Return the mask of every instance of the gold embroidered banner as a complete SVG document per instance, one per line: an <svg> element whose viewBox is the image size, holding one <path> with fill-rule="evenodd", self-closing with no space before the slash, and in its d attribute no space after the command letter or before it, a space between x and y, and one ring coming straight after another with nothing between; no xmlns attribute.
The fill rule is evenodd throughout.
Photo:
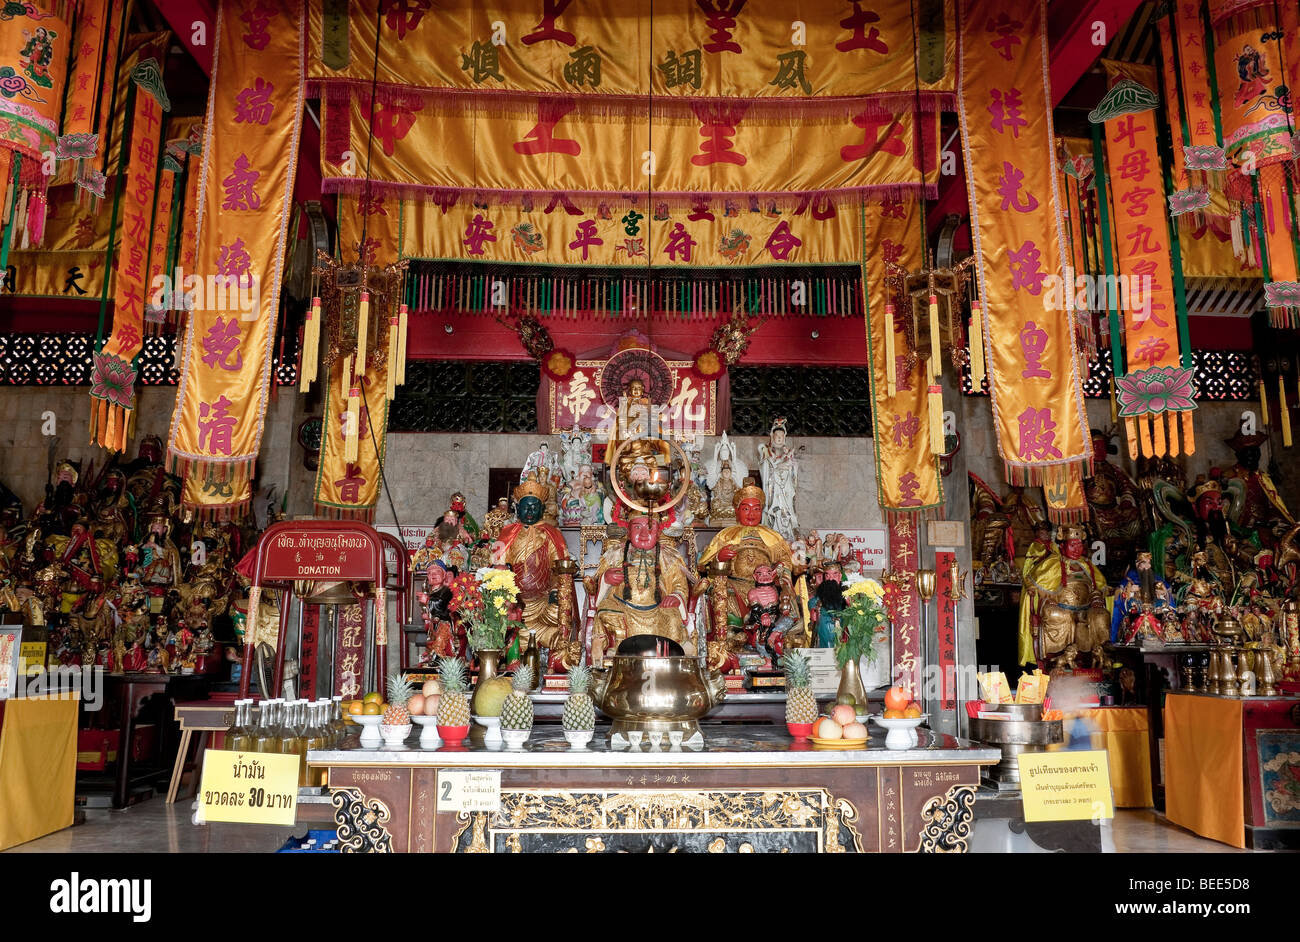
<svg viewBox="0 0 1300 942"><path fill-rule="evenodd" d="M1239 165L1248 160L1246 152L1253 154L1253 166L1260 167L1292 159L1291 135L1285 98L1278 95L1278 86L1284 84L1287 68L1281 54L1275 6L1271 3L1244 3L1239 0L1209 0L1209 14L1214 30L1214 63L1222 132L1222 144L1230 160Z"/></svg>
<svg viewBox="0 0 1300 942"><path fill-rule="evenodd" d="M1103 126L1116 263L1126 289L1116 301L1124 315L1127 369L1131 372L1158 366L1181 366L1167 223L1168 216L1161 159L1157 144L1157 115L1154 109L1136 110L1142 105L1127 105L1123 114L1108 117ZM1113 80L1140 81L1155 101L1155 72L1152 68L1126 65L1119 71L1104 63Z"/></svg>
<svg viewBox="0 0 1300 942"><path fill-rule="evenodd" d="M388 406L386 391L389 363L369 357L362 390L363 400L357 420L357 455L354 461L345 460L345 439L349 420L348 391L343 386L345 357L338 357L330 370L324 393L324 409L321 452L315 482L315 509L319 515L368 521L373 519L382 484L382 467L385 459ZM372 423L374 439L370 436Z"/></svg>
<svg viewBox="0 0 1300 942"><path fill-rule="evenodd" d="M215 480L234 481L233 494L253 470L261 439L271 381L272 354L303 104L302 2L265 3L261 0L227 0L219 5L215 35L217 44L205 124L196 268L200 288L185 330L180 381L168 441L170 460L176 470L212 471Z"/></svg>
<svg viewBox="0 0 1300 942"><path fill-rule="evenodd" d="M709 267L849 264L859 260L860 249L852 212L825 199L810 199L785 210L756 198L723 200L715 205L673 209L666 203L650 207L597 207L593 212L572 215L564 210L526 212L513 205L478 207L460 203L445 212L433 202L413 201L403 204L402 255L423 259L644 268L649 262L657 266Z"/></svg>
<svg viewBox="0 0 1300 942"><path fill-rule="evenodd" d="M118 182L121 213L118 250L114 268L114 308L112 332L102 348L95 353L91 378L91 440L112 451L124 451L130 436L135 403L134 384L136 378L135 359L142 347L146 305L150 296L150 246L165 113L170 107L157 58L145 58L134 68L131 78L135 85L126 176Z"/></svg>
<svg viewBox="0 0 1300 942"><path fill-rule="evenodd" d="M364 2L310 1L308 74L314 90L333 86L369 89L375 70L376 27L382 23L377 79L385 92L398 89L497 112L536 95L573 96L597 101L602 109L647 112L648 95L683 105L689 99L731 99L753 102L759 110L833 108L843 113L866 98L891 110L918 101L930 111L951 103L954 84L953 2L873 3L868 0L625 0L617 6L557 0ZM919 67L913 64L920 35Z"/></svg>
<svg viewBox="0 0 1300 942"><path fill-rule="evenodd" d="M96 212L79 198L74 185L50 186L47 192L48 210L43 248L39 250L11 250L4 292L22 296L100 299L103 289L105 254L108 248L111 213L106 211Z"/></svg>
<svg viewBox="0 0 1300 942"><path fill-rule="evenodd" d="M943 495L937 460L931 452L931 424L928 418L928 379L922 361L906 349L905 335L890 309L911 311L910 301L896 292L897 285L888 282L887 260L911 270L924 264L920 240L922 220L917 200L905 199L879 205L865 205L862 209L862 278L868 312L866 331L871 382L878 501L883 509L899 513L915 513L943 505ZM894 355L896 368L895 392L890 395L887 373L887 356Z"/></svg>
<svg viewBox="0 0 1300 942"><path fill-rule="evenodd" d="M1209 81L1211 73L1200 3L1192 0L1177 0L1171 7L1169 15L1158 20L1163 66L1162 76L1167 114L1172 136L1175 189L1182 189L1209 179L1218 179L1223 166L1223 152L1219 144L1215 125L1214 93ZM1189 162L1197 177L1186 176Z"/></svg>
<svg viewBox="0 0 1300 942"><path fill-rule="evenodd" d="M72 32L70 25L61 15L66 3L29 3L6 5L0 23L0 62L6 74L0 81L0 148L31 158L39 164L45 152L54 150L59 131ZM57 6L60 15L51 12Z"/></svg>
<svg viewBox="0 0 1300 942"><path fill-rule="evenodd" d="M82 0L76 19L76 36L64 110L64 125L62 130L63 136L94 134L97 105L99 101L107 23L109 14L110 0ZM87 141L80 142L89 145L79 156L92 157L98 152L97 141ZM102 106L106 111L110 104L105 101ZM115 66L116 53L114 49L113 62Z"/></svg>
<svg viewBox="0 0 1300 942"><path fill-rule="evenodd" d="M365 214L365 238L369 260L383 265L412 253L402 253L403 228L411 226L411 207L408 203L380 193L372 193L368 198L363 195L340 195L338 199L338 244L340 258L350 261L359 257L363 225L363 210Z"/></svg>
<svg viewBox="0 0 1300 942"><path fill-rule="evenodd" d="M249 479L224 479L213 473L201 475L196 467L191 467L185 475L182 496L182 505L194 511L198 519L227 520L245 515L251 503L251 483Z"/></svg>
<svg viewBox="0 0 1300 942"><path fill-rule="evenodd" d="M959 43L960 115L972 217L972 230L982 306L991 395L999 450L1009 483L1051 486L1079 479L1091 463L1091 450L1074 345L1074 319L1068 305L1044 303L1054 293L1044 285L1049 277L1059 284L1065 267L1059 214L1047 68L1047 32L1043 0L963 0ZM1056 511L1057 520L1074 516Z"/></svg>
<svg viewBox="0 0 1300 942"><path fill-rule="evenodd" d="M795 203L809 196L857 193L886 199L921 189L933 197L939 174L938 115L862 113L811 131L795 122L777 124L748 121L744 101L724 106L701 105L690 117L647 123L640 117L592 119L573 114L572 99L541 100L530 113L499 115L435 114L412 95L377 101L372 121L369 99L359 95L350 105L350 129L343 142L322 141L325 192L363 193L367 186L367 162L370 191L398 198L419 197L445 203L458 196L473 196L465 202L533 200L534 208L555 210L568 202L588 211L602 202L621 205L644 199L649 188L657 199L688 206L699 200L737 199L743 194L778 196ZM324 124L331 124L334 106L326 102Z"/></svg>

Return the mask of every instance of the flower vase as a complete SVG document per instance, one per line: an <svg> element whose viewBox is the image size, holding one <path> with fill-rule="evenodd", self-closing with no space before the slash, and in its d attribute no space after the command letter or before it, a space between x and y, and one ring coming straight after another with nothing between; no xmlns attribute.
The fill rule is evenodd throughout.
<svg viewBox="0 0 1300 942"><path fill-rule="evenodd" d="M868 701L867 695L861 679L858 660L850 658L841 669L841 675L836 697L837 702L842 702L843 697L850 694L854 699L854 708L864 708Z"/></svg>
<svg viewBox="0 0 1300 942"><path fill-rule="evenodd" d="M499 666L499 662L503 652L499 649L491 649L474 652L478 660L479 668L477 681L475 685L472 701L472 708L474 713L478 713L477 703L478 697L478 691L482 689L485 682L497 676Z"/></svg>

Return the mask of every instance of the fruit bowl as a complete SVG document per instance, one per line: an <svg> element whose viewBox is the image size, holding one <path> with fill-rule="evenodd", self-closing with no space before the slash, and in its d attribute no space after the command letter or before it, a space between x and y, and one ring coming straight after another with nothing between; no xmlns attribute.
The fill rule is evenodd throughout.
<svg viewBox="0 0 1300 942"><path fill-rule="evenodd" d="M442 743L438 731L436 715L413 715L411 717L413 723L422 727L419 742L420 748L435 749Z"/></svg>
<svg viewBox="0 0 1300 942"><path fill-rule="evenodd" d="M401 746L409 736L413 728L411 723L395 725L381 723L378 728L384 743L389 746Z"/></svg>
<svg viewBox="0 0 1300 942"><path fill-rule="evenodd" d="M878 715L872 715L871 719L887 730L885 745L887 749L896 750L903 750L916 746L919 741L919 736L915 730L928 719L928 715L922 715L918 717L894 718L888 718Z"/></svg>
<svg viewBox="0 0 1300 942"><path fill-rule="evenodd" d="M810 736L809 740L816 748L845 750L865 748L869 738L833 739L826 739Z"/></svg>
<svg viewBox="0 0 1300 942"><path fill-rule="evenodd" d="M382 714L357 714L352 716L353 721L362 727L360 738L360 746L370 748L375 748L382 745L383 739L379 728L382 723Z"/></svg>
<svg viewBox="0 0 1300 942"><path fill-rule="evenodd" d="M460 748L469 733L470 727L469 723L461 726L454 726L436 725L436 730L439 737L443 742L445 747Z"/></svg>
<svg viewBox="0 0 1300 942"><path fill-rule="evenodd" d="M474 722L485 728L484 739L485 743L500 743L502 739L500 727L500 716L486 716L475 714L473 717Z"/></svg>

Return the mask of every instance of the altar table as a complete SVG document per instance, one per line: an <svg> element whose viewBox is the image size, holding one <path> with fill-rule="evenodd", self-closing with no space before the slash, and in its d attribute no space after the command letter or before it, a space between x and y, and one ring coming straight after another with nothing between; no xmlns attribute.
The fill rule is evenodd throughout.
<svg viewBox="0 0 1300 942"><path fill-rule="evenodd" d="M35 697L0 700L0 851L73 825L74 818L79 700L74 697L65 699Z"/></svg>
<svg viewBox="0 0 1300 942"><path fill-rule="evenodd" d="M901 852L966 851L980 766L998 763L1001 752L921 729L916 747L891 752L874 732L867 749L822 751L808 742L794 743L784 728L705 726L703 748L610 749L607 728L599 728L588 750L571 750L559 729L539 726L523 749L489 751L479 737L460 749L421 750L413 733L408 746L364 749L352 738L339 749L308 752L308 766L326 769L340 837L350 851L361 852ZM442 769L500 769L500 811L471 813L440 810L438 778Z"/></svg>
<svg viewBox="0 0 1300 942"><path fill-rule="evenodd" d="M1164 703L1166 810L1168 819L1203 836L1240 848L1300 847L1300 792L1294 786L1300 779L1300 699L1289 697L1228 697L1197 693L1169 692Z"/></svg>

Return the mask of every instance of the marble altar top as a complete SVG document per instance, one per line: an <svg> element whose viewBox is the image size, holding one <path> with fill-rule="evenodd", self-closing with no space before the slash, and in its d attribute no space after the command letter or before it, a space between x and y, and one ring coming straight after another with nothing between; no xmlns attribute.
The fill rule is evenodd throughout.
<svg viewBox="0 0 1300 942"><path fill-rule="evenodd" d="M308 751L308 765L463 767L609 767L827 766L885 766L931 764L993 764L1001 760L1000 750L919 728L917 746L895 751L884 747L884 731L873 728L867 746L854 749L823 748L809 742L795 743L786 730L773 726L731 726L702 724L704 742L701 747L669 746L666 740L657 748L644 741L639 747L611 748L608 726L598 726L594 737L584 750L570 747L558 726L536 727L527 743L520 749L485 744L477 726L462 747L425 749L418 744L418 730L401 746L362 747L352 736L338 749Z"/></svg>

